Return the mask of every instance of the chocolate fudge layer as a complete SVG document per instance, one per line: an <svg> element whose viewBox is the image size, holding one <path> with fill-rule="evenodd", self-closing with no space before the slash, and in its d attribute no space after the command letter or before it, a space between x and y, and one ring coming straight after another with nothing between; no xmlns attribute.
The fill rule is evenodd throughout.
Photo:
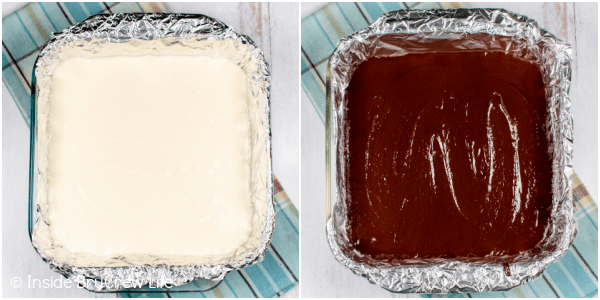
<svg viewBox="0 0 600 300"><path fill-rule="evenodd" d="M499 52L464 52L415 54L389 58L372 58L362 63L355 72L347 89L348 97L347 123L349 127L347 173L349 194L348 205L348 229L350 241L356 250L375 257L414 258L441 257L451 258L495 255L512 255L532 249L543 239L549 220L552 201L552 156L546 130L546 100L542 76L537 66Z"/></svg>

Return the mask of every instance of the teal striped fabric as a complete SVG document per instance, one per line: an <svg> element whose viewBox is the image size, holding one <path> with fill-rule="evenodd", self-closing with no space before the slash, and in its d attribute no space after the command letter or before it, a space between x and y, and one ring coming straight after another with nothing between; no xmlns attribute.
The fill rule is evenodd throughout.
<svg viewBox="0 0 600 300"><path fill-rule="evenodd" d="M97 13L167 12L161 3L104 3L90 2L80 3L72 2L70 3L31 3L3 18L2 40L2 80L12 96L27 125L30 126L31 86L33 65L41 49L50 38L54 32L59 32ZM198 280L184 286L167 290L149 289L132 290L127 293L120 293L121 297L275 297L283 294L298 284L299 264L299 214L278 181L274 177L274 191L277 214L274 233L271 244L262 262L235 272L230 272L222 282L212 282L204 280ZM215 284L219 285L207 292L197 292L211 288Z"/></svg>
<svg viewBox="0 0 600 300"><path fill-rule="evenodd" d="M330 3L302 20L301 55L301 81L303 89L310 100L321 120L325 125L325 103L326 71L328 59L341 39L369 25L381 15L393 10L406 9L458 8L463 6L458 3L370 3ZM505 292L479 293L439 295L420 295L424 297L590 297L598 294L598 270L598 208L585 189L575 174L572 189L578 209L576 214L580 228L578 235L569 251L555 263L548 266L542 276L538 279Z"/></svg>

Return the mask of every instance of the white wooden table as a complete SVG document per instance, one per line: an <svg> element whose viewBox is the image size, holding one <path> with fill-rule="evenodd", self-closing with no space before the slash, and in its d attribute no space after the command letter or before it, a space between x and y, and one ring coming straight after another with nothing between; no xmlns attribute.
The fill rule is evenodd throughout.
<svg viewBox="0 0 600 300"><path fill-rule="evenodd" d="M574 168L596 202L598 198L598 38L598 3L486 3L465 3L466 7L479 8L503 8L535 19L542 27L573 46L573 64L572 83L570 94L575 125L574 139ZM415 296L393 294L369 283L363 278L357 276L335 260L328 246L325 234L325 129L306 94L302 91L301 100L301 108L302 122L301 126L302 140L301 177L303 214L301 226L302 237L301 246L301 265L302 297L394 297ZM302 19L327 3L321 2L302 3L301 10Z"/></svg>
<svg viewBox="0 0 600 300"><path fill-rule="evenodd" d="M273 172L279 180L294 204L299 208L299 53L299 3L165 3L168 12L201 13L218 19L233 27L239 32L250 36L263 51L269 64L272 76L271 95L271 112ZM28 164L29 146L29 131L11 96L3 84L2 95L2 125L3 174L2 205L3 239L2 273L3 297L115 297L115 294L94 294L78 287L45 289L35 288L25 288L28 278L58 280L63 276L50 270L31 245L27 231ZM24 3L3 3L2 8L3 17L26 4ZM23 285L20 289L11 288L10 281L15 277L21 277ZM284 295L284 297L298 297L298 286Z"/></svg>

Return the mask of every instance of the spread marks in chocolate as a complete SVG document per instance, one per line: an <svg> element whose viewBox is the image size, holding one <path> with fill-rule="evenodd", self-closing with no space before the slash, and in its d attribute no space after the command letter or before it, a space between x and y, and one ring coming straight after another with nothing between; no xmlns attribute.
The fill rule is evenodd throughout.
<svg viewBox="0 0 600 300"><path fill-rule="evenodd" d="M500 52L417 53L391 58L372 58L362 63L353 75L347 89L348 97L346 120L348 144L347 185L349 193L348 206L348 231L351 244L360 253L376 257L411 258L449 258L515 255L535 248L543 238L550 218L552 165L550 147L546 134L546 97L541 73L537 66Z"/></svg>

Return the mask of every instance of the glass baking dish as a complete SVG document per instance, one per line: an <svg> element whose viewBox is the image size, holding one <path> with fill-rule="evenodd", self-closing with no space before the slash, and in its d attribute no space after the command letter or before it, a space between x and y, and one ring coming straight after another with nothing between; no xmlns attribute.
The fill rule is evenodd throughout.
<svg viewBox="0 0 600 300"><path fill-rule="evenodd" d="M40 176L38 156L39 126L37 116L38 100L40 96L39 81L36 72L42 63L49 64L60 47L75 41L88 41L94 38L104 39L114 43L122 43L137 39L150 40L164 38L172 38L206 40L230 39L249 49L249 56L256 61L257 67L248 78L249 93L255 98L248 101L256 101L257 109L264 111L264 117L259 120L264 128L264 133L257 135L257 141L264 145L256 149L264 149L265 178L267 214L261 230L261 245L241 260L214 265L172 266L112 267L83 268L57 262L50 257L40 254L53 270L78 283L87 289L96 292L119 292L138 293L175 291L180 292L196 292L207 291L216 287L219 283L169 289L164 288L166 283L176 287L196 279L201 278L215 281L223 279L228 272L262 261L272 235L275 217L272 188L270 118L270 76L267 63L262 53L249 37L236 33L234 29L215 19L199 14L148 14L135 13L131 14L95 15L53 37L41 52L35 64L32 76L31 112L32 116L30 134L29 204L28 226L30 239L36 250L41 251L36 241L35 230L36 222L45 217L36 201ZM121 281L105 282L104 276L115 276L121 279L140 277L141 272L146 275L146 284L141 288L132 289ZM151 272L161 272L167 274L167 278L156 279ZM264 137L262 141L258 141L259 136Z"/></svg>
<svg viewBox="0 0 600 300"><path fill-rule="evenodd" d="M572 175L572 119L568 94L571 77L571 48L540 27L532 19L500 9L436 9L432 10L400 10L384 14L368 27L340 41L327 66L326 103L326 218L328 242L336 259L356 274L366 278L372 283L392 292L415 293L482 292L489 291L506 290L539 277L546 266L565 254L577 233L577 225L574 215L576 209L570 194ZM382 263L362 257L360 262L348 255L342 248L350 249L346 232L347 218L345 176L345 150L347 146L345 138L344 117L348 96L345 90L353 73L360 63L372 57L386 57L401 56L408 53L423 53L440 51L441 44L447 52L472 51L498 51L533 62L540 66L546 87L548 109L551 113L548 125L553 139L553 203L551 219L552 233L545 241L542 253L520 255L510 264L481 261L463 261L448 259L415 259L413 263ZM490 41L480 38L482 35L499 37Z"/></svg>

